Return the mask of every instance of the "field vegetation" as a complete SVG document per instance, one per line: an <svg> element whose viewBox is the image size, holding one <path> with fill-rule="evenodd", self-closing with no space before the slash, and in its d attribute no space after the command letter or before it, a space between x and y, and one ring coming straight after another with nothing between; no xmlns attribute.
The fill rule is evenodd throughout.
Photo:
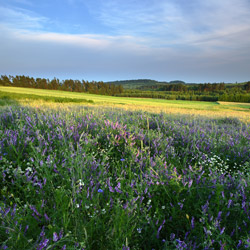
<svg viewBox="0 0 250 250"><path fill-rule="evenodd" d="M250 249L250 125L248 104L194 102L123 98L54 91L1 87L0 132L0 249L104 249L116 250L163 249ZM66 98L65 101L55 102L55 98ZM75 102L70 99L80 100Z"/></svg>
<svg viewBox="0 0 250 250"><path fill-rule="evenodd" d="M238 83L223 83L225 82L217 83L186 83L179 80L167 82L159 82L151 80L143 79L138 80L116 81L110 83L117 85L121 84L124 88L126 90L116 94L116 96L127 97L137 97L152 98L172 100L178 100L201 101L210 101L212 102L217 101L240 102L250 103L250 81L246 82Z"/></svg>
<svg viewBox="0 0 250 250"><path fill-rule="evenodd" d="M88 82L90 81L68 79L61 81L59 79L55 78L51 80L43 78L35 78L27 76L11 76L1 75L0 80L0 86L13 87L20 87L36 89L56 90L81 93L96 94L110 96L126 97L149 98L171 100L205 101L213 102L217 101L238 102L250 103L250 81L246 82L231 84L233 83L203 83L197 84L184 82L179 80L167 82L159 82L154 80L144 79L107 82L105 83L101 81L97 82L96 81Z"/></svg>
<svg viewBox="0 0 250 250"><path fill-rule="evenodd" d="M47 102L64 103L93 103L93 101L92 100L88 100L81 98L74 98L57 96L39 95L36 94L38 93L32 94L19 93L11 92L13 93L8 92L4 92L0 91L0 106L4 106L7 104L13 103L13 102L21 100L27 100L28 102L32 101L36 101L39 100Z"/></svg>
<svg viewBox="0 0 250 250"><path fill-rule="evenodd" d="M6 101L11 102L15 102L24 105L31 105L35 106L44 105L45 101L49 107L51 102L63 103L67 102L73 104L84 104L98 106L100 105L113 108L116 107L128 110L133 110L137 111L140 110L155 113L162 113L160 112L175 114L187 114L195 116L202 116L215 118L216 117L230 117L239 119L245 122L250 122L250 104L246 103L220 102L206 102L178 100L170 100L158 99L142 98L120 97L81 93L52 90L37 89L16 87L8 87L0 86L0 95L2 99L0 97L0 105L5 105Z"/></svg>

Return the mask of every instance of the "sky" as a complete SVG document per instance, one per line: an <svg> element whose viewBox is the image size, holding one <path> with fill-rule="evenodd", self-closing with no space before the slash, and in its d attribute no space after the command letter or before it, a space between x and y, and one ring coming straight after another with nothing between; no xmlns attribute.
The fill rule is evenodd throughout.
<svg viewBox="0 0 250 250"><path fill-rule="evenodd" d="M101 81L125 80L134 79L152 79L161 81L182 80L186 82L241 82L250 81L250 0L41 0L0 0L0 75L26 75L36 77L67 79L79 79Z"/></svg>

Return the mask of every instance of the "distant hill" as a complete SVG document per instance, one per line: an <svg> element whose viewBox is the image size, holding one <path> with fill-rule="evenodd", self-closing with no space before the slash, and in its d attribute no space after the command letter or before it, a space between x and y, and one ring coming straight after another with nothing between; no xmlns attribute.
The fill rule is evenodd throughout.
<svg viewBox="0 0 250 250"><path fill-rule="evenodd" d="M161 82L159 81L148 79L137 79L135 80L121 80L106 82L107 84L116 85L114 86L121 85L125 90L130 91L176 91L180 92L185 91L199 91L203 92L203 91L207 92L214 90L218 91L219 90L239 88L243 90L246 88L247 92L250 87L247 85L246 87L246 82L238 83L223 83L225 82L217 83L187 83L181 80L173 80L168 82L164 81Z"/></svg>
<svg viewBox="0 0 250 250"><path fill-rule="evenodd" d="M185 82L180 80L173 80L175 81L170 81L169 84L185 84Z"/></svg>
<svg viewBox="0 0 250 250"><path fill-rule="evenodd" d="M168 82L160 82L155 80L147 79L138 79L134 80L129 80L111 81L105 83L117 85L121 85L126 89L136 89L141 87L152 86L156 86L160 85L169 84Z"/></svg>

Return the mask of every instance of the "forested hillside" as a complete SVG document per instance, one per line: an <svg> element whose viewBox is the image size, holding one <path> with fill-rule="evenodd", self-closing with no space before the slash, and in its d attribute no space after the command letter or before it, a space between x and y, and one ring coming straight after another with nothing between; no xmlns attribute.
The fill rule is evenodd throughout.
<svg viewBox="0 0 250 250"><path fill-rule="evenodd" d="M212 101L217 101L240 102L250 103L250 81L241 83L201 83L197 84L193 83L185 83L184 81L178 80L167 82L163 82L147 79L129 80L108 82L104 83L103 81L90 81L68 79L61 81L59 79L55 78L51 80L43 78L35 78L27 76L10 76L2 75L0 79L0 86L6 86L21 87L42 89L59 90L74 92L81 92L122 97L129 97L152 98L172 100Z"/></svg>
<svg viewBox="0 0 250 250"><path fill-rule="evenodd" d="M35 78L27 76L10 76L2 75L0 79L0 86L26 87L27 88L47 89L54 90L60 90L74 92L84 92L93 94L110 95L112 96L116 94L121 94L123 91L123 87L120 85L108 84L101 81L98 82L94 81L91 82L82 80L76 80L68 79L61 81L59 79L55 78L51 80L43 78Z"/></svg>
<svg viewBox="0 0 250 250"><path fill-rule="evenodd" d="M127 80L115 81L107 82L108 84L121 85L126 89L134 89L142 87L142 88L147 87L151 88L153 86L158 87L160 85L164 84L168 84L168 82L161 82L149 79L138 79L134 80Z"/></svg>
<svg viewBox="0 0 250 250"><path fill-rule="evenodd" d="M134 97L155 98L174 100L184 100L207 101L218 101L241 102L250 102L250 81L242 83L233 83L235 84L227 83L202 83L204 84L185 83L181 81L171 81L171 82L162 84L158 82L152 85L148 84L142 85L132 89L126 89L126 86L124 92L120 94L115 94L118 96Z"/></svg>

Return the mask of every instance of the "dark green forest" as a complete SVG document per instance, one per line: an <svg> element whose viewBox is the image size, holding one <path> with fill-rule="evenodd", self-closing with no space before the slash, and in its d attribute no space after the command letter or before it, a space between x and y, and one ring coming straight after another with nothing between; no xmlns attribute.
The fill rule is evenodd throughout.
<svg viewBox="0 0 250 250"><path fill-rule="evenodd" d="M120 94L123 92L123 88L121 85L117 85L105 83L101 81L95 82L97 81L88 82L90 81L84 81L68 79L61 81L59 79L55 78L51 80L43 78L35 78L27 76L11 76L1 75L0 82L0 86L10 86L17 87L34 88L39 89L58 90L74 92L84 92L94 94L108 95L113 96L116 94Z"/></svg>
<svg viewBox="0 0 250 250"><path fill-rule="evenodd" d="M35 78L27 76L11 76L1 75L0 82L0 86L6 86L21 87L43 89L58 90L76 92L83 92L87 93L123 97L129 97L152 98L172 100L212 101L217 101L240 102L250 103L250 81L241 83L185 83L184 81L178 80L167 82L159 82L154 80L146 79L130 80L107 82L100 81L96 82L97 81L88 82L90 81L68 79L60 81L59 79L55 78L51 80L43 78Z"/></svg>
<svg viewBox="0 0 250 250"><path fill-rule="evenodd" d="M181 100L204 101L220 101L237 102L241 102L250 103L250 81L242 83L199 83L201 84L193 83L186 83L182 81L178 80L169 82L159 82L151 80L142 79L142 80L117 81L112 83L116 85L122 84L125 89L124 93L116 94L116 96L127 97L134 97L153 98L173 100ZM136 86L133 89L132 86Z"/></svg>

